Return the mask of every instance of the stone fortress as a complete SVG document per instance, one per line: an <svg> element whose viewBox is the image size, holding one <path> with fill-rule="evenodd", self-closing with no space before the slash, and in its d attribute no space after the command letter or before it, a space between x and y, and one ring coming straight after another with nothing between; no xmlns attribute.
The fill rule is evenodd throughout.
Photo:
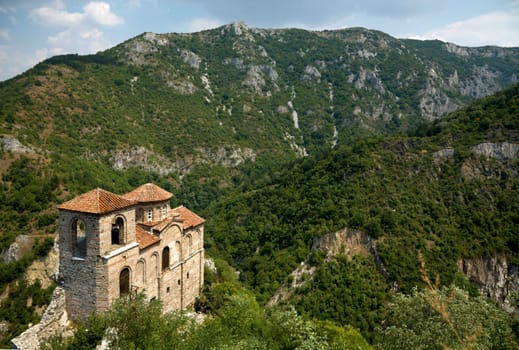
<svg viewBox="0 0 519 350"><path fill-rule="evenodd" d="M204 220L184 206L170 208L171 193L149 182L124 195L118 195L98 188L78 196L58 206L59 212L59 244L60 248L59 281L65 292L67 313L70 319L84 319L95 311L107 310L114 300L129 293L144 292L149 299L157 299L162 301L164 312L180 309L194 303L202 288L204 277L204 250L203 246Z"/></svg>

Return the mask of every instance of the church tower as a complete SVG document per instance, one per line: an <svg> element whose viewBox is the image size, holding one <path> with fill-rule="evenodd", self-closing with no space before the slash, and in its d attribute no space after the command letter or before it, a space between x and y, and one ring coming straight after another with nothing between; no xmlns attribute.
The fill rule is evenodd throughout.
<svg viewBox="0 0 519 350"><path fill-rule="evenodd" d="M58 206L59 212L59 230L60 262L59 279L65 290L67 311L71 318L85 318L95 310L107 309L110 305L109 294L109 283L107 273L106 256L118 250L126 250L138 245L135 241L135 201L125 199L117 195L102 189L97 188L75 198Z"/></svg>
<svg viewBox="0 0 519 350"><path fill-rule="evenodd" d="M201 291L204 279L204 252L203 241L205 220L183 206L171 208L170 203L173 194L149 182L121 196L98 188L88 192L58 206L59 212L59 231L60 261L59 280L65 291L67 313L71 319L85 319L95 311L103 311L109 308L114 300L133 292L143 292L148 299L158 299L162 301L164 312L174 311L193 304Z"/></svg>

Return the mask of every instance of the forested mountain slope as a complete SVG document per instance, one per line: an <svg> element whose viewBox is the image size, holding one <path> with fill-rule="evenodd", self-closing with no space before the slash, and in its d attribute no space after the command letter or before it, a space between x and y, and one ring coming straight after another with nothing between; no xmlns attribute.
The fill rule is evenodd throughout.
<svg viewBox="0 0 519 350"><path fill-rule="evenodd" d="M419 253L420 251L433 279L437 273L442 284L448 285L459 280L458 259L504 255L512 265L517 265L519 230L518 183L519 125L519 84L493 96L481 100L419 130L418 134L408 136L367 138L350 146L340 146L321 154L294 161L281 168L275 165L263 172L249 173L242 178L235 177L236 188L209 205L204 215L213 219L208 222L208 251L224 256L241 270L241 279L257 293L259 300L266 301L300 263L306 260L314 240L326 234L346 228L360 230L375 240L377 255L385 270L382 290L387 292L392 284L397 290L408 292L415 286L424 286L420 270ZM322 297L307 303L324 314L320 301L328 298ZM380 272L373 266L360 264L376 275ZM368 277L372 286L378 277ZM359 303L349 307L361 308ZM307 293L310 298L317 294Z"/></svg>
<svg viewBox="0 0 519 350"><path fill-rule="evenodd" d="M398 40L380 32L357 28L333 31L313 32L295 29L271 30L248 28L241 22L194 34L143 34L102 53L87 56L69 55L53 57L14 79L0 83L0 249L4 255L16 236L23 234L38 242L32 253L1 265L0 288L5 297L1 317L8 321L9 335L19 333L23 326L37 319L34 313L51 291L15 283L33 259L46 253L53 241L43 239L55 233L57 214L55 204L98 186L119 194L145 182L153 182L176 194L173 200L201 213L208 220L206 247L209 255L222 258L240 271L240 279L263 305L301 262L308 259L317 268L315 282L297 291L291 303L302 313L314 317L320 300L340 300L332 293L317 293L337 271L353 279L334 284L366 286L373 280L372 305L363 304L365 296L341 302L342 317L323 307L321 316L341 324L352 324L372 341L374 327L381 321L392 286L405 293L424 283L418 269L418 251L422 252L432 275L439 273L443 284L466 282L458 272L458 260L499 254L517 266L519 208L517 204L518 98L519 49L491 47L465 48L437 41ZM376 242L377 255L351 263L340 257L332 263L310 249L315 238L346 228L364 232ZM380 275L380 262L388 275ZM317 301L304 296L321 296Z"/></svg>

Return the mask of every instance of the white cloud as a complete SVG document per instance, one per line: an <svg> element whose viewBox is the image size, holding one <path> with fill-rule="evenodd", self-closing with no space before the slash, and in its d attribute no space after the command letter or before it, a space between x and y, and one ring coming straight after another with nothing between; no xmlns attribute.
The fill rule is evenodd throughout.
<svg viewBox="0 0 519 350"><path fill-rule="evenodd" d="M111 44L105 37L103 32L97 26L112 27L124 23L124 19L112 12L109 4L101 1L90 1L83 8L83 12L69 12L66 7L64 2L60 0L55 0L51 6L37 8L31 11L31 17L35 22L47 25L59 27L64 27L64 29L56 33L47 36L48 47L37 50L37 56L44 59L52 55L68 53L90 54L108 48Z"/></svg>
<svg viewBox="0 0 519 350"><path fill-rule="evenodd" d="M48 36L47 40L49 44L53 46L54 48L58 47L69 46L73 43L73 33L70 29L65 31L60 32L56 35L52 36Z"/></svg>
<svg viewBox="0 0 519 350"><path fill-rule="evenodd" d="M201 18L197 18L192 20L191 20L188 25L188 31L191 32L196 32L208 29L210 29L218 27L224 24L220 21L216 19Z"/></svg>
<svg viewBox="0 0 519 350"><path fill-rule="evenodd" d="M111 46L111 43L105 37L103 32L97 28L86 28L78 30L71 29L60 32L53 36L48 36L47 41L50 46L46 51L41 51L48 53L50 58L50 54L76 53L81 54L91 54L105 49Z"/></svg>
<svg viewBox="0 0 519 350"><path fill-rule="evenodd" d="M511 46L519 46L519 26L516 24L519 23L519 11L513 11L509 12L493 12L465 20L452 23L444 27L413 37L420 39L438 39L444 41L452 42L459 45L468 46L482 46L486 45Z"/></svg>
<svg viewBox="0 0 519 350"><path fill-rule="evenodd" d="M40 7L32 10L30 16L35 22L48 25L55 26L70 27L82 25L86 25L89 21L98 24L106 26L113 26L124 23L124 19L118 16L112 12L108 3L97 1L93 1L86 4L83 8L83 12L68 12L65 8L63 3L59 1L54 3L54 7Z"/></svg>
<svg viewBox="0 0 519 350"><path fill-rule="evenodd" d="M85 15L99 24L109 26L115 26L124 23L124 20L120 17L111 12L109 4L104 2L93 1L84 6Z"/></svg>
<svg viewBox="0 0 519 350"><path fill-rule="evenodd" d="M84 14L75 12L71 13L56 8L46 7L35 8L31 13L30 16L35 22L55 26L70 26L79 25L84 19Z"/></svg>

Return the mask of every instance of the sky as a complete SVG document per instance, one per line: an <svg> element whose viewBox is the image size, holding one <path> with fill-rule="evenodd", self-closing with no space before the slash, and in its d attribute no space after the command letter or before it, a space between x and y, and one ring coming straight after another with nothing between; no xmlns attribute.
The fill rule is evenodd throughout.
<svg viewBox="0 0 519 350"><path fill-rule="evenodd" d="M178 33L193 32L216 27L236 21L244 21L249 27L266 28L301 28L309 30L337 29L352 27L362 27L379 30L398 38L437 39L454 43L461 46L478 46L493 45L509 47L519 47L519 0L303 0L71 0L0 0L0 81L16 76L49 57L68 53L91 54L112 47L144 32L165 33Z"/></svg>

